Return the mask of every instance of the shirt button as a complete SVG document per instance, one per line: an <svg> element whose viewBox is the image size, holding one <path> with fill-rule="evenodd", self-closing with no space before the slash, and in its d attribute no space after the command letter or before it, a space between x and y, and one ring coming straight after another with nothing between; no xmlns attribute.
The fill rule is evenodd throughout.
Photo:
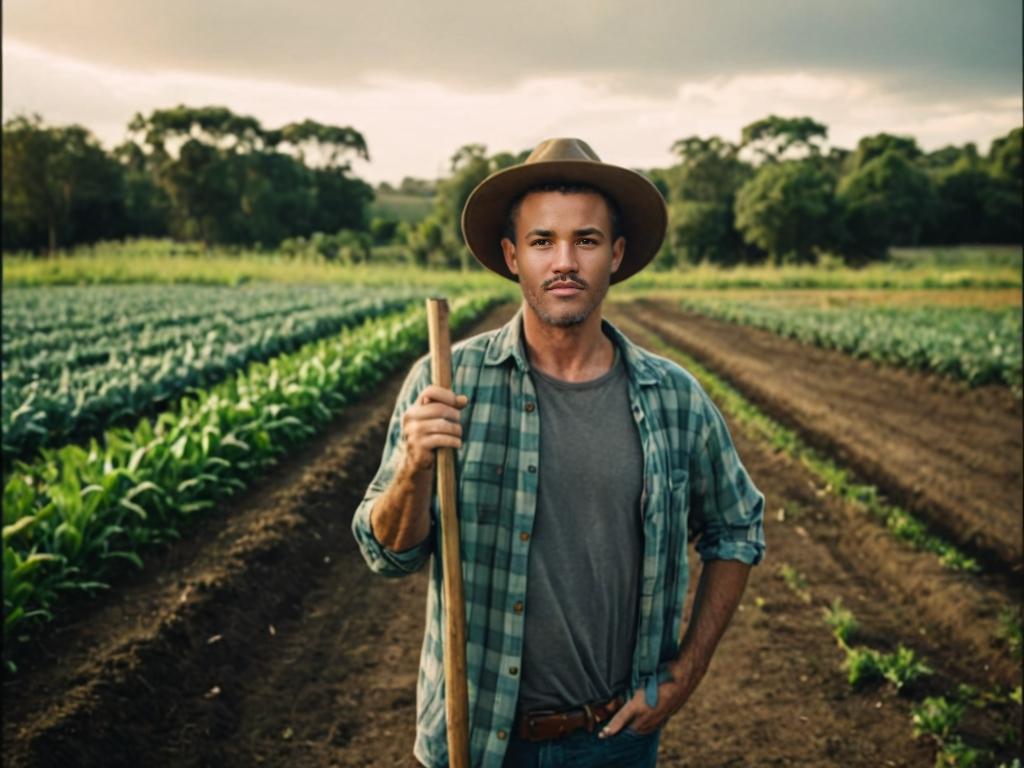
<svg viewBox="0 0 1024 768"><path fill-rule="evenodd" d="M502 475L503 473L503 469L505 469L501 466L496 467L496 474L498 475Z"/></svg>
<svg viewBox="0 0 1024 768"><path fill-rule="evenodd" d="M530 538L530 534L526 531L522 531L520 534L520 540L525 542L526 541Z"/></svg>
<svg viewBox="0 0 1024 768"><path fill-rule="evenodd" d="M507 738L507 734L505 730L499 730L497 733L497 737L501 740L505 740Z"/></svg>
<svg viewBox="0 0 1024 768"><path fill-rule="evenodd" d="M529 465L528 468L528 472L531 473L536 473L537 470L535 465Z"/></svg>
<svg viewBox="0 0 1024 768"><path fill-rule="evenodd" d="M512 675L516 675L518 672L518 668L515 666L511 666L509 669L509 674Z"/></svg>
<svg viewBox="0 0 1024 768"><path fill-rule="evenodd" d="M521 614L523 611L523 603L520 601L518 601L514 604L513 609L516 614Z"/></svg>
<svg viewBox="0 0 1024 768"><path fill-rule="evenodd" d="M532 413L535 409L535 404L532 402L527 402L525 405L525 411L529 413Z"/></svg>

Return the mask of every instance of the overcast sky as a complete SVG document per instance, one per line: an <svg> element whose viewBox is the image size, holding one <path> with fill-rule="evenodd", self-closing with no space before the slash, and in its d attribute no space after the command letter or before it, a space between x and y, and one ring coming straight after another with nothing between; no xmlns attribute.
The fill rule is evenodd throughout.
<svg viewBox="0 0 1024 768"><path fill-rule="evenodd" d="M863 135L884 131L913 135L927 149L974 140L980 148L1022 122L1022 0L764 0L625 0L431 1L343 0L3 0L3 116L36 111L50 124L78 123L89 127L108 147L122 140L132 114L177 105L224 105L273 127L305 118L357 128L367 139L372 162L355 164L358 174L371 181L445 175L450 156L464 143L484 143L490 151L526 149L551 136L580 136L608 161L640 168L671 164L670 144L683 136L715 134L736 142L743 125L770 114L809 115L829 126L831 144L850 147Z"/></svg>

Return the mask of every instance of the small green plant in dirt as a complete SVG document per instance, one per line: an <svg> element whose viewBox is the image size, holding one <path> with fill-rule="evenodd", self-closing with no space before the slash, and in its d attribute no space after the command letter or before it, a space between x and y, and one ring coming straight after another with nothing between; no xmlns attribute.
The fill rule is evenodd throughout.
<svg viewBox="0 0 1024 768"><path fill-rule="evenodd" d="M812 598L807 588L807 581L805 577L791 565L784 563L778 568L778 573L789 589L793 592L805 603L810 603Z"/></svg>
<svg viewBox="0 0 1024 768"><path fill-rule="evenodd" d="M982 752L968 745L959 736L954 736L941 746L936 756L935 768L972 768L981 764Z"/></svg>
<svg viewBox="0 0 1024 768"><path fill-rule="evenodd" d="M855 689L883 678L883 670L880 652L866 647L849 648L844 646L847 654L842 666L848 672L848 681Z"/></svg>
<svg viewBox="0 0 1024 768"><path fill-rule="evenodd" d="M934 737L942 743L946 742L958 726L963 716L966 704L958 701L950 700L943 696L928 697L918 706L912 709L912 719L915 737L920 737L926 735Z"/></svg>
<svg viewBox="0 0 1024 768"><path fill-rule="evenodd" d="M999 628L997 634L998 638L1006 647L1014 660L1022 660L1022 628L1021 615L1019 610L1011 606L1003 609L999 615Z"/></svg>
<svg viewBox="0 0 1024 768"><path fill-rule="evenodd" d="M844 647L848 644L850 637L857 631L857 623L852 613L843 606L841 598L836 597L830 607L823 609L826 623L828 624L837 640Z"/></svg>
<svg viewBox="0 0 1024 768"><path fill-rule="evenodd" d="M915 657L914 651L900 644L894 653L882 655L880 661L883 677L894 685L899 692L905 685L925 676L932 674L933 670L921 660Z"/></svg>

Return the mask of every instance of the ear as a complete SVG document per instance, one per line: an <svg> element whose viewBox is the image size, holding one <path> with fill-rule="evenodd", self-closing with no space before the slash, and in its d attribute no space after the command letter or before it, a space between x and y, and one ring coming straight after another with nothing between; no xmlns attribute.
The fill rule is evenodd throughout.
<svg viewBox="0 0 1024 768"><path fill-rule="evenodd" d="M626 241L624 237L620 235L613 244L613 255L611 265L611 272L614 273L618 270L624 257Z"/></svg>
<svg viewBox="0 0 1024 768"><path fill-rule="evenodd" d="M518 275L518 270L515 245L509 238L505 237L500 242L506 266L513 275Z"/></svg>

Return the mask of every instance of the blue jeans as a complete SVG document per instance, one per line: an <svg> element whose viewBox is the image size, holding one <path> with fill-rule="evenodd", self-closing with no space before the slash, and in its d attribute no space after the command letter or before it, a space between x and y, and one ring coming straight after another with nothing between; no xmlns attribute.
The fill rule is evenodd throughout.
<svg viewBox="0 0 1024 768"><path fill-rule="evenodd" d="M510 740L502 768L618 768L655 768L661 727L643 736L626 726L614 736L598 739L599 727L589 734L584 727L560 738L538 742L522 740L510 735Z"/></svg>

